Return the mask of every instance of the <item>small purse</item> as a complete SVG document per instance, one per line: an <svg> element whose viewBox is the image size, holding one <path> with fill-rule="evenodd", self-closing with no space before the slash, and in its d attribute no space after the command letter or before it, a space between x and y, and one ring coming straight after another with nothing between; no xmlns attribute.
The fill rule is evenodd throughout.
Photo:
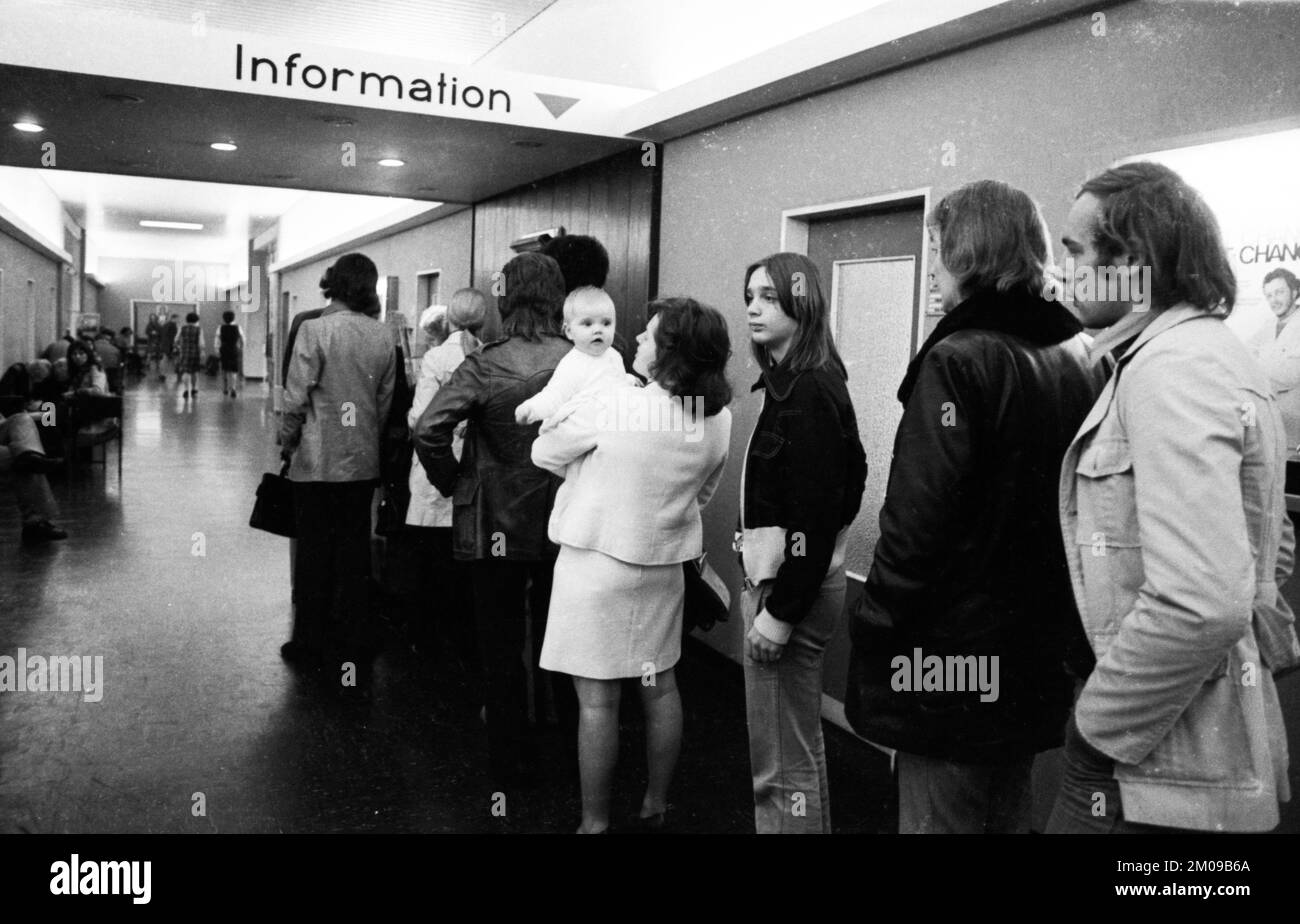
<svg viewBox="0 0 1300 924"><path fill-rule="evenodd" d="M296 526L292 483L288 478L289 462L285 461L279 474L265 473L256 493L256 500L249 523L250 527L288 538L296 538Z"/></svg>
<svg viewBox="0 0 1300 924"><path fill-rule="evenodd" d="M729 617L731 597L726 584L708 563L706 554L697 559L683 562L685 581L683 626L685 633L697 628L708 632L717 622L725 622Z"/></svg>

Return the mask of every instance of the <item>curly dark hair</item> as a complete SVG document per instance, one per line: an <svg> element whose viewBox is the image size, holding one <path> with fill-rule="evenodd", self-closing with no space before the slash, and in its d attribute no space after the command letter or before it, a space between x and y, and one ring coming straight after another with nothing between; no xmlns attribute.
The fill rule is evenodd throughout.
<svg viewBox="0 0 1300 924"><path fill-rule="evenodd" d="M656 358L650 370L652 378L676 397L695 396L703 401L705 417L715 415L732 400L732 388L725 375L726 366L731 353L730 339L726 320L720 312L689 297L652 300L647 309L648 316L660 318L655 334Z"/></svg>
<svg viewBox="0 0 1300 924"><path fill-rule="evenodd" d="M378 272L372 260L360 253L350 253L342 256L324 273L319 284L326 299L341 301L354 311L373 316L379 314L380 302L377 292Z"/></svg>
<svg viewBox="0 0 1300 924"><path fill-rule="evenodd" d="M509 261L502 270L505 293L499 297L499 310L502 321L502 332L507 338L516 336L535 342L547 334L559 336L561 332L563 305L565 297L564 282L559 266L555 260L540 253L527 252L518 255Z"/></svg>
<svg viewBox="0 0 1300 924"><path fill-rule="evenodd" d="M540 251L555 260L559 265L564 281L566 295L578 288L588 286L603 288L609 272L609 258L607 250L595 237L584 235L570 235L566 234L549 240Z"/></svg>

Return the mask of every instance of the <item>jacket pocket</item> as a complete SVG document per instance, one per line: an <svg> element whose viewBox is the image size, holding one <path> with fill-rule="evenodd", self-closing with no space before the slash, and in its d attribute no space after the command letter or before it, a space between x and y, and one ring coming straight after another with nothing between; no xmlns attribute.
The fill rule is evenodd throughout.
<svg viewBox="0 0 1300 924"><path fill-rule="evenodd" d="M1132 458L1127 440L1112 438L1095 441L1082 452L1075 468L1078 512L1076 540L1082 574L1087 627L1094 640L1094 650L1101 656L1108 644L1100 638L1114 632L1119 622L1132 607L1144 578L1137 518Z"/></svg>
<svg viewBox="0 0 1300 924"><path fill-rule="evenodd" d="M1132 458L1128 441L1119 437L1095 441L1081 453L1075 470L1078 495L1078 543L1102 548L1108 546L1135 548L1140 546Z"/></svg>
<svg viewBox="0 0 1300 924"><path fill-rule="evenodd" d="M757 434L751 447L750 452L754 457L766 460L774 459L785 445L787 441L775 431L764 431Z"/></svg>

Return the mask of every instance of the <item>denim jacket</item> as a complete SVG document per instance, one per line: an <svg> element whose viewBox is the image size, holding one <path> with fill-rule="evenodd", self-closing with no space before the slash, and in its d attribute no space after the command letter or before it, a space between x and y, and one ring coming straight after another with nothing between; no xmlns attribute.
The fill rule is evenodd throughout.
<svg viewBox="0 0 1300 924"><path fill-rule="evenodd" d="M1278 590L1289 574L1293 540L1283 499L1284 441L1282 422L1266 376L1220 317L1180 304L1155 316L1127 350L1063 459L1059 511L1078 612L1098 661L1075 704L1076 725L1087 742L1114 760L1126 818L1134 822L1201 830L1263 831L1279 823L1279 801L1289 800L1285 730L1270 667L1295 656L1294 618Z"/></svg>

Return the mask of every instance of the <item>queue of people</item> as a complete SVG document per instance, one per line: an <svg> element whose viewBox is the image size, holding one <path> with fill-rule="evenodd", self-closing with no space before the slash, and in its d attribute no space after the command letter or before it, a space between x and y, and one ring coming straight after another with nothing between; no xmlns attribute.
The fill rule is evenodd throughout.
<svg viewBox="0 0 1300 924"><path fill-rule="evenodd" d="M825 834L833 829L821 724L824 652L845 618L846 565L868 574L847 619L852 645L845 712L855 731L896 753L900 832L1028 832L1034 756L1064 745L1064 775L1047 828L1050 832L1267 831L1288 793L1286 737L1273 676L1300 664L1294 617L1278 589L1289 578L1295 542L1283 495L1287 435L1272 375L1224 323L1238 294L1215 218L1196 192L1165 166L1134 162L1099 173L1077 192L1062 237L1075 278L1056 278L1051 237L1037 205L1023 192L999 181L975 181L945 196L925 219L944 317L911 361L897 392L903 410L871 562L846 561L847 533L860 511L868 467L817 264L802 254L773 253L737 273L746 324L763 404L739 465L740 497L717 497L732 438L729 327L724 313L688 297L655 299L631 357L614 340L614 305L603 291L609 257L592 237L563 237L502 267L501 339L479 343L487 298L469 289L426 318L433 341L405 418L414 445L406 525L427 532L428 597L466 588L481 661L491 776L503 788L529 784L536 767L526 716L525 657L552 686L558 723L575 738L584 834L609 831L623 681L636 677L646 721L647 781L635 827L671 828L669 792L682 741L682 704L675 677L683 637L684 565L703 554L703 507L728 504L738 518L735 545L743 570L743 662L756 831ZM299 500L294 632L284 657L330 671L374 657L358 626L381 432L391 413L399 358L373 312L378 271L363 254L346 254L321 279L329 306L296 322L281 438ZM1076 286L1085 274L1146 274L1151 286ZM648 426L685 409L693 426Z"/></svg>

